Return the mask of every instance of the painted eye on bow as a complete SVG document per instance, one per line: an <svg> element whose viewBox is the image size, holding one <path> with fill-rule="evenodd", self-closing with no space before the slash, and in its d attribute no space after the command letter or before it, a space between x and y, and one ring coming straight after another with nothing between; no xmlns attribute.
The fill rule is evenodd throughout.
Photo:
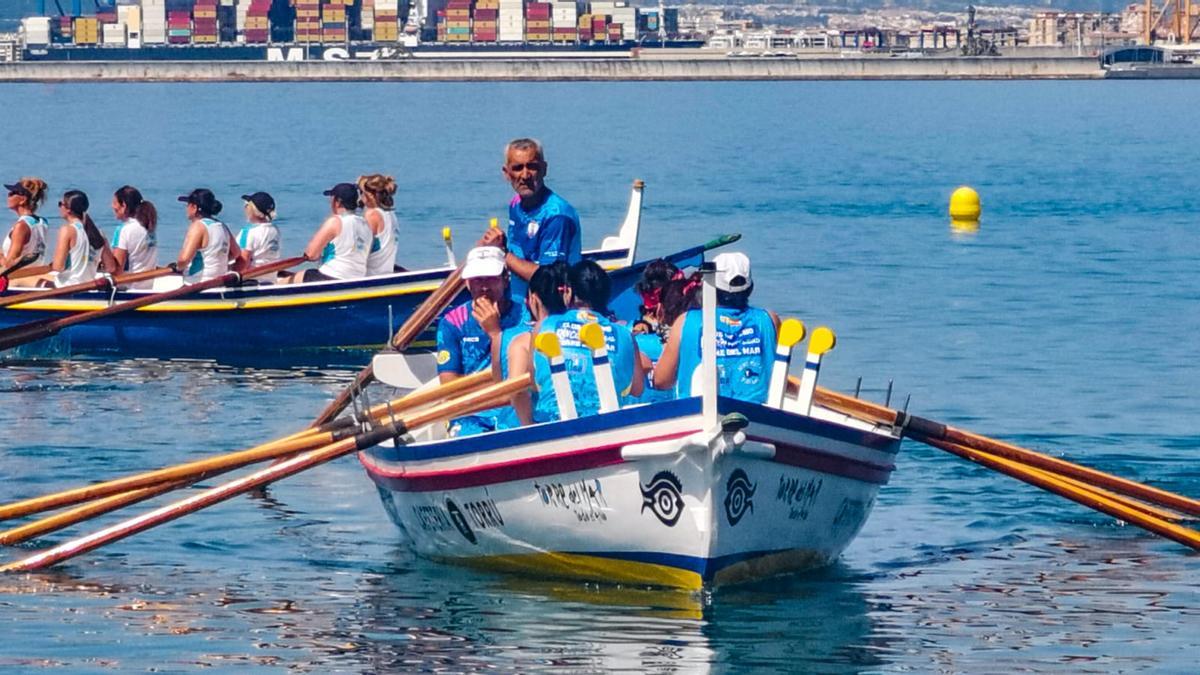
<svg viewBox="0 0 1200 675"><path fill-rule="evenodd" d="M681 516L684 504L681 496L682 486L681 482L671 471L660 471L646 485L640 486L643 498L642 512L649 508L659 520L668 526L673 527Z"/></svg>
<svg viewBox="0 0 1200 675"><path fill-rule="evenodd" d="M726 514L731 525L736 525L747 512L753 512L753 497L756 491L756 484L751 484L745 471L739 468L732 473L727 484L727 493L724 503Z"/></svg>

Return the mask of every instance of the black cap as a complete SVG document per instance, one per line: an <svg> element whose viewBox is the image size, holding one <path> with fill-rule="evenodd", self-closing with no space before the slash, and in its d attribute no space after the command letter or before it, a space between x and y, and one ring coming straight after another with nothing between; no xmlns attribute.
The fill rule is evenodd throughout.
<svg viewBox="0 0 1200 675"><path fill-rule="evenodd" d="M276 207L275 202L271 195L262 191L240 196L244 201L252 203L261 214L270 217Z"/></svg>
<svg viewBox="0 0 1200 675"><path fill-rule="evenodd" d="M15 193L23 195L30 198L33 197L29 190L18 182L14 184L3 184L9 193Z"/></svg>
<svg viewBox="0 0 1200 675"><path fill-rule="evenodd" d="M324 196L330 196L335 197L344 207L353 208L349 205L357 205L359 197L359 192L357 186L351 183L339 183L332 188L323 192Z"/></svg>
<svg viewBox="0 0 1200 675"><path fill-rule="evenodd" d="M206 214L215 215L221 211L221 204L216 198L214 194L211 190L204 188L196 188L187 195L178 197L178 201L197 206L200 211Z"/></svg>

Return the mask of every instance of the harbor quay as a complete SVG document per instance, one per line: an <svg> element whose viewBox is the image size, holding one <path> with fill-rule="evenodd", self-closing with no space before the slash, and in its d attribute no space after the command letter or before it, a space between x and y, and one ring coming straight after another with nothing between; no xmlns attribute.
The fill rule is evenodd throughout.
<svg viewBox="0 0 1200 675"><path fill-rule="evenodd" d="M652 55L635 57L615 56L472 58L412 58L400 60L294 61L101 61L0 63L0 82L200 82L259 81L667 81L806 80L1007 80L1030 79L1102 79L1105 75L1096 58L1088 56L1054 57L949 57L899 58L891 57L751 58Z"/></svg>

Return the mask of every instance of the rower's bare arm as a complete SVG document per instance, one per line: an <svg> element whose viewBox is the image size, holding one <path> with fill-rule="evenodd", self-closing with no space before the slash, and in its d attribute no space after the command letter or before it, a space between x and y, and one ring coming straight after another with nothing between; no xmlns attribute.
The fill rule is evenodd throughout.
<svg viewBox="0 0 1200 675"><path fill-rule="evenodd" d="M10 244L7 255L3 259L3 263L6 267L16 263L22 256L22 252L30 236L30 230L27 224L22 221L18 221L13 227L10 232Z"/></svg>
<svg viewBox="0 0 1200 675"><path fill-rule="evenodd" d="M115 274L122 270L123 263L117 260L114 251L107 242L103 242L100 253L101 259L101 269L110 274Z"/></svg>
<svg viewBox="0 0 1200 675"><path fill-rule="evenodd" d="M364 219L369 226L373 234L378 235L385 229L385 223L381 213L377 210L370 210L364 214Z"/></svg>
<svg viewBox="0 0 1200 675"><path fill-rule="evenodd" d="M60 272L66 269L68 255L73 243L74 233L74 228L70 225L65 225L59 229L54 257L51 265L51 269L56 272Z"/></svg>
<svg viewBox="0 0 1200 675"><path fill-rule="evenodd" d="M196 253L203 245L203 239L205 232L203 224L198 221L191 224L188 229L177 261L177 265L180 270L186 270L190 264Z"/></svg>
<svg viewBox="0 0 1200 675"><path fill-rule="evenodd" d="M331 217L325 221L313 236L304 251L304 253L309 260L319 260L322 253L326 245L330 242L339 234L341 221L336 217Z"/></svg>
<svg viewBox="0 0 1200 675"><path fill-rule="evenodd" d="M686 313L676 319L670 331L669 337L659 361L653 372L653 388L663 390L671 389L675 384L677 377L681 339Z"/></svg>
<svg viewBox="0 0 1200 675"><path fill-rule="evenodd" d="M511 342L508 351L509 377L517 377L532 371L532 358L530 350L532 332L516 336ZM522 426L527 426L533 424L532 411L532 399L529 389L524 389L512 395L510 402L513 407Z"/></svg>
<svg viewBox="0 0 1200 675"><path fill-rule="evenodd" d="M509 270L524 280L528 281L540 266L536 263L519 258L511 253L506 253L506 264Z"/></svg>
<svg viewBox="0 0 1200 675"><path fill-rule="evenodd" d="M124 270L128 257L128 252L122 248L112 248L112 255L116 265L114 269L110 272L120 272Z"/></svg>
<svg viewBox="0 0 1200 675"><path fill-rule="evenodd" d="M634 367L632 381L629 391L629 395L634 397L641 396L644 391L644 386L646 375L640 351L635 341L633 345L634 351Z"/></svg>
<svg viewBox="0 0 1200 675"><path fill-rule="evenodd" d="M231 235L229 241L230 245L229 254L229 259L232 268L236 271L241 271L247 268L249 264L246 254L237 243L235 239Z"/></svg>

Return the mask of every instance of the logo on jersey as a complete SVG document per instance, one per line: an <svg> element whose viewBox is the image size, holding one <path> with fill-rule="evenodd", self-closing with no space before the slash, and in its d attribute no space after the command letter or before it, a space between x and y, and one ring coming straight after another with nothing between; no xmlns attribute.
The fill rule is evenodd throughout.
<svg viewBox="0 0 1200 675"><path fill-rule="evenodd" d="M436 360L438 365L444 365L449 362L451 357L450 353L446 350L442 350L437 353Z"/></svg>
<svg viewBox="0 0 1200 675"><path fill-rule="evenodd" d="M536 235L540 228L540 222L531 220L527 225L527 237L532 238Z"/></svg>

